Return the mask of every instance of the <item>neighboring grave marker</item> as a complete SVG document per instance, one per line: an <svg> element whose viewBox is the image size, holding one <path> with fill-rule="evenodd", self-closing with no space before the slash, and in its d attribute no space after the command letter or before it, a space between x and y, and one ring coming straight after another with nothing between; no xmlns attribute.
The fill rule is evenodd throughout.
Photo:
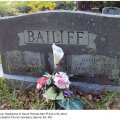
<svg viewBox="0 0 120 120"><path fill-rule="evenodd" d="M3 70L5 74L19 75L23 75L39 77L40 75L39 71L44 70L52 74L53 70L52 45L54 43L63 49L65 54L62 60L63 68L64 66L69 74L84 74L87 79L87 75L92 76L97 74L98 75L102 74L106 76L106 79L100 78L98 79L104 83L109 82L112 77L113 81L109 83L114 83L114 79L119 78L120 62L120 44L119 40L120 36L120 16L114 16L95 13L76 11L77 12L65 11L53 11L49 12L44 12L21 16L9 18L5 18L0 20L0 36L2 60L3 66ZM32 69L32 68L36 68L36 73L27 69ZM93 82L96 83L97 78Z"/></svg>
<svg viewBox="0 0 120 120"><path fill-rule="evenodd" d="M91 12L98 13L100 13L99 8L95 7L91 9Z"/></svg>
<svg viewBox="0 0 120 120"><path fill-rule="evenodd" d="M105 14L120 15L120 8L116 7L105 7L102 9L102 13Z"/></svg>

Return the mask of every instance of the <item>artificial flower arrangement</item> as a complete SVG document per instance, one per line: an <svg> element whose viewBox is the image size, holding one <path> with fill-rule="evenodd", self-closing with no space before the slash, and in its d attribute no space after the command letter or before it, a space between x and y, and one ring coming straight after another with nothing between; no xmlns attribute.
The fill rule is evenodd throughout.
<svg viewBox="0 0 120 120"><path fill-rule="evenodd" d="M76 98L75 97L73 91L70 90L70 85L71 83L67 74L61 70L59 69L58 69L60 65L60 62L64 55L64 53L62 49L54 44L52 46L53 51L54 63L54 73L51 75L47 73L45 73L42 77L38 79L36 87L37 90L40 91L42 90L43 92L43 97L47 99L48 100L52 100L58 103L60 107L63 107L61 108L69 110L78 109L83 109L83 106L81 101Z"/></svg>

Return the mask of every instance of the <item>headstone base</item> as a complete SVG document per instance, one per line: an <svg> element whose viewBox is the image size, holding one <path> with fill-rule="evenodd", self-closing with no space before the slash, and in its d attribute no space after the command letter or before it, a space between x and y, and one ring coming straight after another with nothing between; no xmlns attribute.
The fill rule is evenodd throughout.
<svg viewBox="0 0 120 120"><path fill-rule="evenodd" d="M76 87L81 91L94 94L99 94L109 91L113 91L120 92L120 86L108 85L93 84L82 82L71 82L71 87ZM9 86L12 87L12 79L14 84L14 86L17 88L15 89L29 90L34 87L35 89L36 83L36 82L38 78L35 78L27 76L11 75L6 75L5 73L4 78L7 78L9 82L8 83Z"/></svg>
<svg viewBox="0 0 120 120"><path fill-rule="evenodd" d="M36 83L36 82L38 78L28 76L16 75L3 74L2 70L2 66L0 64L0 77L2 77L6 79L7 79L7 84L10 89L14 89L12 88L15 86L16 89L29 90L34 87L35 87ZM107 91L113 91L120 92L120 86L108 85L93 84L82 82L71 82L71 86L73 87L77 87L80 91L82 91L95 94L100 94ZM13 85L14 82L14 86Z"/></svg>

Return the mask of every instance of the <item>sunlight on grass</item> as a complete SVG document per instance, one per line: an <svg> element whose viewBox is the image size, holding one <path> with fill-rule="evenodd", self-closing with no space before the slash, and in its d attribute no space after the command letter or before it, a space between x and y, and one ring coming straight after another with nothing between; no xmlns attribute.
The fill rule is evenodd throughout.
<svg viewBox="0 0 120 120"><path fill-rule="evenodd" d="M58 108L54 102L50 101L46 101L41 95L42 94L38 94L35 92L35 88L34 88L29 91L25 91L16 89L14 88L16 87L12 86L13 89L11 91L8 87L6 83L6 80L2 78L0 78L0 109L37 109L35 110L40 109L40 110L45 109L58 109Z"/></svg>
<svg viewBox="0 0 120 120"><path fill-rule="evenodd" d="M0 109L4 110L7 109L23 109L44 110L52 110L59 109L57 110L63 109L59 107L59 105L54 102L50 100L45 100L39 92L39 94L35 91L35 87L32 88L28 91L17 89L15 88L13 83L11 83L12 85L12 89L9 89L9 88L5 79L1 78L0 79ZM84 105L84 109L89 109L103 110L116 109L120 109L120 92L107 92L104 94L100 95L96 95L85 93L79 92L79 94L75 93L77 95L75 96L81 99Z"/></svg>
<svg viewBox="0 0 120 120"><path fill-rule="evenodd" d="M105 94L96 96L94 94L91 99L91 100L86 97L82 97L84 98L82 99L86 107L86 109L102 110L107 110L114 109L112 110L117 109L117 110L120 109L120 92L106 92Z"/></svg>

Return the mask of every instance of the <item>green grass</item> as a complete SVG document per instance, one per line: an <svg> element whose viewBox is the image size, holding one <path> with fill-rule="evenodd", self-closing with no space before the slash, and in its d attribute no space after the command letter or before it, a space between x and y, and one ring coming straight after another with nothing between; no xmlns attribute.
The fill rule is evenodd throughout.
<svg viewBox="0 0 120 120"><path fill-rule="evenodd" d="M6 83L6 80L2 78L0 78L0 109L36 109L34 110L41 109L39 110L46 109L59 109L59 108L54 102L50 101L46 101L41 95L42 94L37 94L39 93L35 92L35 88L31 89L30 91L26 91L20 90L15 89L14 84L13 82L12 85L13 85L12 88L14 89L9 89Z"/></svg>
<svg viewBox="0 0 120 120"><path fill-rule="evenodd" d="M7 109L26 109L45 110L50 110L61 109L57 104L52 101L48 100L46 101L42 96L42 94L38 94L35 90L35 87L34 87L31 89L26 91L21 89L17 89L14 87L14 83L12 81L12 89L9 89L9 88L6 83L6 80L2 78L0 78L0 109L4 110ZM120 93L118 92L107 92L104 94L100 95L96 95L80 92L74 90L75 95L80 99L81 99L84 105L84 109L95 110L93 109L100 110L118 109L120 109Z"/></svg>
<svg viewBox="0 0 120 120"><path fill-rule="evenodd" d="M92 100L87 99L87 97L83 97L82 99L84 104L86 107L85 109L100 110L107 110L116 109L120 109L120 92L106 92L105 94L94 96L96 95L92 95L95 97L92 97ZM95 98L97 99L94 99Z"/></svg>

